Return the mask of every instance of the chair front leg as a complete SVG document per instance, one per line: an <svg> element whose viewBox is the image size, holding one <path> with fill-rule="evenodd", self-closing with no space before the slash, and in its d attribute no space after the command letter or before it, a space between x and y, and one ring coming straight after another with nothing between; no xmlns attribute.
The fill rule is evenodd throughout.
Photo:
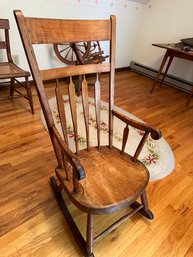
<svg viewBox="0 0 193 257"><path fill-rule="evenodd" d="M30 106L32 114L34 114L33 102L31 90L31 86L30 86L28 81L28 77L25 77L25 85L27 93L27 95Z"/></svg>
<svg viewBox="0 0 193 257"><path fill-rule="evenodd" d="M90 256L94 256L92 255L93 253L93 215L89 214L88 213L87 220L87 228L86 243L86 251L89 257Z"/></svg>
<svg viewBox="0 0 193 257"><path fill-rule="evenodd" d="M148 206L148 202L147 198L146 191L144 191L141 196L141 203L142 203L144 207L143 206L143 210L147 216L146 217L150 219L153 219L154 217L153 213L149 210Z"/></svg>

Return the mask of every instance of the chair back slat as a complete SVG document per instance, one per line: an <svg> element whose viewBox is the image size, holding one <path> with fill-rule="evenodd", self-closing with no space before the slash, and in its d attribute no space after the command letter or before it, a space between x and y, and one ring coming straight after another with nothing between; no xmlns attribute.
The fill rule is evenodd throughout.
<svg viewBox="0 0 193 257"><path fill-rule="evenodd" d="M70 77L70 83L68 87L69 97L70 107L72 120L74 132L74 137L75 143L76 151L77 155L79 150L78 141L78 129L77 118L77 114L76 97L75 88L74 84L72 80L72 77Z"/></svg>
<svg viewBox="0 0 193 257"><path fill-rule="evenodd" d="M0 49L6 49L6 42L4 41L0 41Z"/></svg>
<svg viewBox="0 0 193 257"><path fill-rule="evenodd" d="M82 82L82 98L83 108L85 123L86 134L87 144L87 148L88 150L90 146L89 139L89 105L88 88L88 84L85 78L85 74Z"/></svg>
<svg viewBox="0 0 193 257"><path fill-rule="evenodd" d="M124 152L127 141L129 133L129 128L128 123L124 129L123 134L122 149L122 155Z"/></svg>
<svg viewBox="0 0 193 257"><path fill-rule="evenodd" d="M89 20L91 21L83 20L72 20L50 19L34 18L28 17L26 21L26 25L28 29L30 40L32 44L51 44L55 43L76 42L99 41L110 40L111 36L111 28L110 24L108 20Z"/></svg>
<svg viewBox="0 0 193 257"><path fill-rule="evenodd" d="M0 29L8 29L6 30L10 29L9 22L9 20L7 19L0 19Z"/></svg>
<svg viewBox="0 0 193 257"><path fill-rule="evenodd" d="M64 105L63 97L60 90L59 86L57 85L56 89L55 89L57 104L59 116L61 124L63 135L65 141L68 146L67 128L66 117Z"/></svg>
<svg viewBox="0 0 193 257"><path fill-rule="evenodd" d="M95 102L96 118L97 132L97 136L98 148L100 148L100 115L101 99L101 95L100 84L98 76L98 72L97 75L94 87L95 87Z"/></svg>
<svg viewBox="0 0 193 257"><path fill-rule="evenodd" d="M4 40L2 41L0 41L0 49L4 49L6 50L7 58L9 62L13 62L11 55L10 43L9 34L10 25L9 24L9 20L7 19L0 19L0 29L3 30L4 30Z"/></svg>
<svg viewBox="0 0 193 257"><path fill-rule="evenodd" d="M110 70L110 64L108 63L104 63L100 64L91 64L75 66L71 66L58 68L49 69L41 70L40 72L42 80L50 80L58 78L58 79L61 78L72 76L76 76L82 74L89 74L98 73L109 72Z"/></svg>

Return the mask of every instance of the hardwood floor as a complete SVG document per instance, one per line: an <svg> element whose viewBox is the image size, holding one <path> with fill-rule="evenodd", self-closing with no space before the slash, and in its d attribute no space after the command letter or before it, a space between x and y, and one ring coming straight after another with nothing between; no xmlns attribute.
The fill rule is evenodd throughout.
<svg viewBox="0 0 193 257"><path fill-rule="evenodd" d="M172 147L176 161L175 170L166 178L149 184L148 191L149 205L155 216L154 221L148 221L137 215L124 223L95 244L94 251L96 257L193 257L193 117L193 98L190 107L186 107L187 94L166 86L160 89L156 89L153 95L149 94L153 81L134 72L129 71L116 73L115 104L141 118L147 122L161 129L164 137ZM31 256L44 257L48 256L57 257L75 257L82 256L80 251L73 239L49 185L49 177L53 175L56 163L55 158L49 137L40 120L39 112L40 108L35 89L33 89L33 95L35 110L35 114L31 115L28 102L21 98L17 98L12 103L8 100L0 101L0 237L0 257ZM96 217L94 222L96 235L116 218L124 212L116 214ZM81 231L85 235L84 227L86 220L86 215L70 204L70 209ZM105 100L108 92L107 77L103 75L102 79L103 87L103 100ZM53 84L47 84L45 88L50 99L53 95L54 89ZM0 90L1 95L8 95L8 91ZM90 86L91 94L94 89Z"/></svg>

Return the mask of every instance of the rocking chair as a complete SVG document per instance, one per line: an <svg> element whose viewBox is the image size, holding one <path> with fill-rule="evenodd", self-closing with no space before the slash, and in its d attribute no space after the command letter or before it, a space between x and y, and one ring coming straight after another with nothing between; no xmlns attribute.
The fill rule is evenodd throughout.
<svg viewBox="0 0 193 257"><path fill-rule="evenodd" d="M14 11L15 16L36 87L41 105L45 118L56 156L58 164L55 171L57 180L53 177L50 178L51 185L73 235L81 250L84 256L94 256L93 251L93 246L94 242L114 229L120 224L135 213L139 213L149 219L153 219L153 214L148 208L148 204L145 190L148 184L149 178L149 173L145 166L137 159L149 134L155 141L161 137L161 132L145 123L135 121L114 110L114 87L115 65L115 32L116 21L115 16L111 16L109 20L71 20L51 19L24 17L21 11ZM47 44L71 42L106 41L110 41L110 54L109 63L91 64L58 68L39 70L35 55L33 48L33 44ZM95 91L96 124L97 130L97 146L92 148L90 144L89 123L89 112L88 85L85 76L87 74L100 73L109 72L109 126L108 130L109 138L109 144L105 146L101 146L100 139L100 106L101 102L100 87L100 83L96 74ZM66 112L64 106L63 98L59 86L56 87L56 92L57 104L63 133L63 137L60 135L55 126L44 88L43 80L70 77L70 82L68 88L71 113L74 130L76 153L73 153L68 146L68 141L66 121ZM85 123L85 127L87 142L87 148L83 150L79 150L78 137L78 130L76 106L76 97L72 76L83 75L82 88L82 103ZM118 211L123 208L127 208L131 211L94 238L93 233L93 215L108 214ZM64 201L61 191L65 192L74 205L87 214L87 226L86 241L83 237L75 223ZM141 130L145 132L135 152L134 156L130 156L124 152L129 132L129 125ZM122 151L113 146L113 118L116 117L126 124L123 132ZM142 200L137 201L138 197Z"/></svg>

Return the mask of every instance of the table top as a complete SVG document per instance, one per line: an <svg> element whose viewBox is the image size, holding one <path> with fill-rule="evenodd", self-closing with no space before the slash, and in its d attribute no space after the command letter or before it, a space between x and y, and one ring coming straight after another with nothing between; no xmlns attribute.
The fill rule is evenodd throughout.
<svg viewBox="0 0 193 257"><path fill-rule="evenodd" d="M175 43L163 44L158 44L160 43L151 44L154 46L166 49L166 50L170 50L171 52L175 52L176 54L179 53L183 59L184 56L184 58L189 57L192 59L193 57L193 51L186 51L181 48L182 47L182 43L180 41L179 43Z"/></svg>

